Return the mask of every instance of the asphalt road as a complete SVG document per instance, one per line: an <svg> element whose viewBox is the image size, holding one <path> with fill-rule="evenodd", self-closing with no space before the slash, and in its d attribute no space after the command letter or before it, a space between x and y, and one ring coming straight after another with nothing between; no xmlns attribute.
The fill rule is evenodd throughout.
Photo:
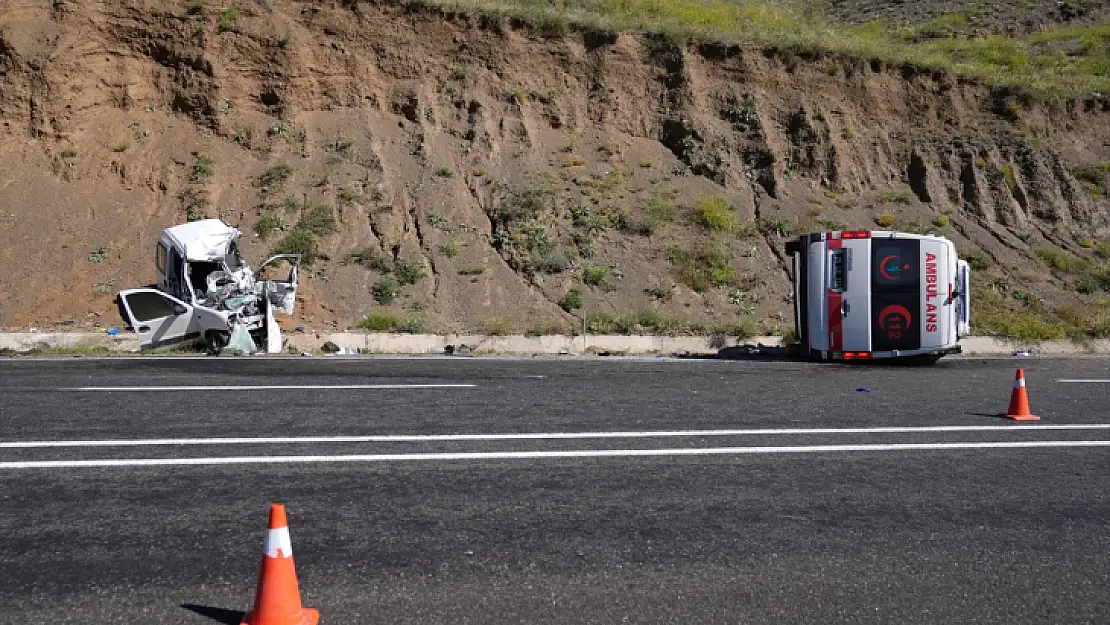
<svg viewBox="0 0 1110 625"><path fill-rule="evenodd" d="M431 359L0 359L0 623L236 623L253 600L270 502L286 504L304 604L321 610L322 623L1006 623L1104 623L1110 621L1110 497L1110 359L950 359L931 369L707 361ZM1016 366L1023 366L1037 423L1020 424L994 417L1007 406Z"/></svg>

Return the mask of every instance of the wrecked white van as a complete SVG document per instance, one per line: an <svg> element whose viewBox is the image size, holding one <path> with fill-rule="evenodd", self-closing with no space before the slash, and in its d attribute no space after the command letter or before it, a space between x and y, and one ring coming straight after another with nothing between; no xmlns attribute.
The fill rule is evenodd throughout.
<svg viewBox="0 0 1110 625"><path fill-rule="evenodd" d="M255 270L244 262L236 243L242 233L221 219L206 219L165 228L155 248L155 262L157 281L153 288L139 288L120 291L117 300L121 316L137 334L142 348L156 348L170 345L203 343L209 354L216 355L228 346L250 353L258 350L257 344L264 344L266 353L279 353L282 349L281 332L274 318L275 313L293 315L301 257L298 253L272 256ZM267 270L275 270L286 264L291 266L288 276L280 280L263 278Z"/></svg>

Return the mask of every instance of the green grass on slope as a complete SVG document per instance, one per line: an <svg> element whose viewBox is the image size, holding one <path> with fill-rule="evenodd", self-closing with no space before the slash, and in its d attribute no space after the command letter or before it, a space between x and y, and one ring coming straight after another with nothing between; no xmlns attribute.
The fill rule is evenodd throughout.
<svg viewBox="0 0 1110 625"><path fill-rule="evenodd" d="M1038 32L1021 39L1004 36L958 37L943 29L901 28L878 22L855 26L839 25L760 0L554 0L420 0L417 1L462 12L472 11L511 16L532 23L548 34L559 35L575 24L609 31L640 30L661 33L676 41L699 39L762 44L795 53L834 52L864 59L939 70L996 86L1022 88L1036 96L1064 96L1110 91L1110 24L1058 27ZM922 32L934 38L921 39Z"/></svg>

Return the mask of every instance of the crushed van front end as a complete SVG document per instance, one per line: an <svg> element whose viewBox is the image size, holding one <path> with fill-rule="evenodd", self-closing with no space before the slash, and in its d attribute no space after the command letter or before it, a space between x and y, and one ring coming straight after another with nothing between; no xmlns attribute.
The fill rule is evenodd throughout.
<svg viewBox="0 0 1110 625"><path fill-rule="evenodd" d="M279 353L282 347L281 331L274 318L274 314L294 315L299 269L302 256L298 254L284 254L273 256L254 269L243 260L237 245L241 232L221 219L207 219L177 225L164 230L155 247L156 288L131 289L120 293L120 312L139 336L141 347L155 347L186 342L202 342L210 354L218 354L225 346L252 353L262 344L267 353ZM290 267L288 275L279 278L267 275L286 265Z"/></svg>

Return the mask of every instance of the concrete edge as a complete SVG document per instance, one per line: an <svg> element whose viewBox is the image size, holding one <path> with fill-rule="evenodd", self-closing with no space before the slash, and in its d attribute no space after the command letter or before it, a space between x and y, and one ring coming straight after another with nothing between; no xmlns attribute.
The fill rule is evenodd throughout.
<svg viewBox="0 0 1110 625"><path fill-rule="evenodd" d="M478 355L607 355L611 356L676 355L702 356L719 355L724 349L751 346L778 348L783 347L782 336L760 336L740 341L734 338L724 340L706 336L686 337L607 335L496 336L461 334L438 335L353 332L305 334L285 334L286 349L291 352L317 354L327 352L323 348L329 341L342 354L425 355L464 353ZM114 336L104 333L57 333L27 332L23 333L0 333L0 352L27 354L123 354L140 352L137 338L127 331ZM969 337L961 341L964 356L1009 356L1020 350L1029 350L1033 356L1095 355L1110 354L1110 340L1093 340L1083 346L1067 340L1026 343L991 337Z"/></svg>

